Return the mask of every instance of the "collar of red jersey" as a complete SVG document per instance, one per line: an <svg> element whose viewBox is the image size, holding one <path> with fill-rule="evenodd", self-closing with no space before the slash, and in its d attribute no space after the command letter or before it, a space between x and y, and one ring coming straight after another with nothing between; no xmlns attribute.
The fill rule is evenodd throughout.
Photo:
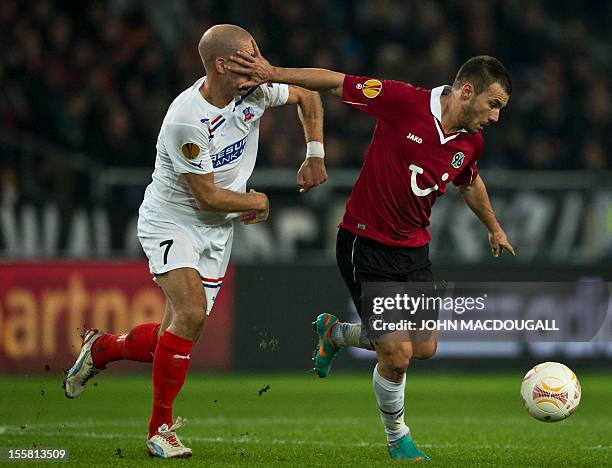
<svg viewBox="0 0 612 468"><path fill-rule="evenodd" d="M442 120L441 111L441 103L440 99L442 95L447 93L451 91L452 87L448 85L442 85L431 90L430 105L430 110L435 119L441 124ZM466 129L461 129L458 132L468 133Z"/></svg>

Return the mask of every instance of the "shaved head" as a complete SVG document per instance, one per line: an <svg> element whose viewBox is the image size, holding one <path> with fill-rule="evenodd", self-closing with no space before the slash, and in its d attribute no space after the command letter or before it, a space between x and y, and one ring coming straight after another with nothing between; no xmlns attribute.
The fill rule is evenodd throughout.
<svg viewBox="0 0 612 468"><path fill-rule="evenodd" d="M245 45L250 44L252 37L250 33L244 29L238 26L229 24L220 24L212 27L205 32L199 42L198 46L198 50L206 70L210 72L214 60L221 57L225 59L237 50L245 49Z"/></svg>

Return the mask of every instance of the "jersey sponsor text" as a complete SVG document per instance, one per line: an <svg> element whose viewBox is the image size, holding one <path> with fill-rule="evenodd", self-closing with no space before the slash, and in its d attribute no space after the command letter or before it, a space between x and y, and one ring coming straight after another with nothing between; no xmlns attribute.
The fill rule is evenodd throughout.
<svg viewBox="0 0 612 468"><path fill-rule="evenodd" d="M243 153L245 148L246 140L246 136L244 138L228 146L218 153L211 156L213 163L213 168L217 169L218 168L224 166L233 162L237 160Z"/></svg>

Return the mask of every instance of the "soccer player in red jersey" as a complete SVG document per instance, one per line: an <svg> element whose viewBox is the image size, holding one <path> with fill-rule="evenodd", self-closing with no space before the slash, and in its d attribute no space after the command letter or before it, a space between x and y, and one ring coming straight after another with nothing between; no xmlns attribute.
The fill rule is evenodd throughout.
<svg viewBox="0 0 612 468"><path fill-rule="evenodd" d="M473 57L461 66L452 86L441 86L431 90L419 88L403 82L348 75L324 69L291 69L271 66L254 44L255 56L238 51L231 57L235 64L230 70L251 76L245 87L267 82L289 83L313 90L330 92L352 107L375 116L377 123L360 174L352 190L338 233L336 253L340 271L360 314L363 295L362 282L434 282L427 244L431 238L427 228L433 204L444 193L449 182L453 182L467 204L488 229L490 246L496 258L504 248L511 254L515 253L492 209L484 182L478 173L477 164L483 149L482 127L499 121L500 111L507 105L511 92L510 77L501 62L490 56ZM375 349L378 362L373 373L373 387L388 440L389 453L392 458L418 461L430 459L414 444L404 420L404 400L405 374L411 359L426 359L434 356L438 336L432 333L427 339L379 340L372 342L363 332L361 324L340 323L332 314L321 314L314 324L319 337L319 345L315 355L315 370L320 377L327 377L331 361L340 348L350 346Z"/></svg>

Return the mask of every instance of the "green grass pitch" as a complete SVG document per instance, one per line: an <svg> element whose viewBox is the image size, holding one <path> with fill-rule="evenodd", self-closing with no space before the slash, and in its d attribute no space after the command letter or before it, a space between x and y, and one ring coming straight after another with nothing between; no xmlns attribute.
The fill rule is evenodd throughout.
<svg viewBox="0 0 612 468"><path fill-rule="evenodd" d="M102 374L89 383L85 393L76 400L67 400L63 395L59 377L0 377L0 447L67 447L70 451L70 462L61 466L145 466L166 463L199 466L381 466L398 464L387 458L384 435L371 389L371 375L337 373L322 381L312 374L190 375L175 406L175 414L188 418L188 424L178 432L180 436L194 451L192 460L163 461L148 459L144 443L150 405L151 383L146 375L129 376ZM406 419L418 444L432 459L432 466L612 466L612 375L594 374L580 375L583 391L582 405L570 419L557 423L541 423L529 417L522 407L519 396L520 374L457 374L420 372L408 376L406 399ZM268 384L270 389L259 395L259 390Z"/></svg>

